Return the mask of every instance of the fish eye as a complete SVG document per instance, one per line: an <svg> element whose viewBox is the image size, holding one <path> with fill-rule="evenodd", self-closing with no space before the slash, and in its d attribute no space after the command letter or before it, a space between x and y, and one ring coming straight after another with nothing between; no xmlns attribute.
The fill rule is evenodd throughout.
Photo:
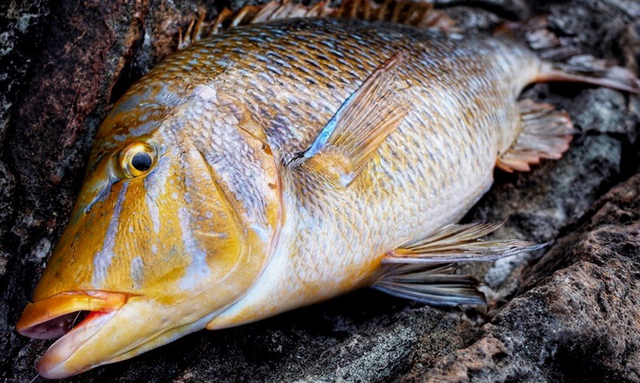
<svg viewBox="0 0 640 383"><path fill-rule="evenodd" d="M132 167L139 171L143 172L148 170L151 166L153 160L150 154L145 152L137 152L133 157L131 161Z"/></svg>
<svg viewBox="0 0 640 383"><path fill-rule="evenodd" d="M152 168L156 161L157 154L154 147L144 142L137 142L128 146L121 151L119 161L120 169L124 178L133 178L145 174Z"/></svg>

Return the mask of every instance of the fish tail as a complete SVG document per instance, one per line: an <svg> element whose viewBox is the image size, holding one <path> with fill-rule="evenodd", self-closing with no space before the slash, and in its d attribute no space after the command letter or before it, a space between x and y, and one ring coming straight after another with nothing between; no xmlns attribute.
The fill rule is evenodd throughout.
<svg viewBox="0 0 640 383"><path fill-rule="evenodd" d="M600 60L588 55L573 56L567 63L544 63L542 69L534 82L552 82L556 81L567 82L575 82L610 88L636 94L640 94L640 81L634 73L625 68L613 65L609 65L605 60Z"/></svg>
<svg viewBox="0 0 640 383"><path fill-rule="evenodd" d="M508 22L502 24L494 30L494 36L519 42L525 42L542 60L542 64L536 76L529 83L544 82L574 82L604 87L629 92L635 94L640 94L640 81L635 73L626 68L618 66L606 60L596 58L590 55L582 54L574 47L567 46L549 29L549 22L547 16L538 16L521 22Z"/></svg>

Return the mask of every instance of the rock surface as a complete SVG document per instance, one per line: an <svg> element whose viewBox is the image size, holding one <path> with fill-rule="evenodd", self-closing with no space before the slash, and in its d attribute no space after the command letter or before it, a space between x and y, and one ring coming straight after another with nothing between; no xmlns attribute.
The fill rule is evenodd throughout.
<svg viewBox="0 0 640 383"><path fill-rule="evenodd" d="M470 346L456 351L437 361L428 371L408 374L402 381L492 382L501 381L542 381L601 382L640 381L640 211L640 175L635 175L629 180L612 189L594 204L581 218L582 224L563 238L532 267L526 272L517 297L512 300L480 330L479 339Z"/></svg>
<svg viewBox="0 0 640 383"><path fill-rule="evenodd" d="M464 219L471 221L511 219L495 236L522 238L540 242L556 241L539 260L532 255L502 260L492 267L472 267L472 272L485 273L486 292L493 302L487 310L439 310L366 290L241 328L194 334L129 361L94 370L66 381L249 382L475 382L640 381L640 175L639 133L640 109L639 99L615 91L562 84L538 84L525 92L525 96L566 108L579 131L570 150L561 161L544 163L530 173L508 175L497 171L495 186ZM74 197L78 190L93 134L109 106L128 86L175 48L177 29L186 25L195 12L206 10L212 18L224 5L237 9L247 1L148 0L144 1L12 0L0 4L0 333L0 380L10 382L44 381L37 377L33 366L50 342L31 341L15 333L14 326L66 222ZM637 71L640 57L640 6L631 0L582 0L568 1L485 0L474 2L447 0L439 3L465 27L488 30L504 19L514 20L548 13L551 26L568 48L610 59Z"/></svg>

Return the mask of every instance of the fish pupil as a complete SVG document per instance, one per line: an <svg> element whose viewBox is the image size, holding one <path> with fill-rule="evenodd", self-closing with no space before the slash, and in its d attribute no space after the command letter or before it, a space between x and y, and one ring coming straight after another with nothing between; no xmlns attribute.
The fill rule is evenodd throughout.
<svg viewBox="0 0 640 383"><path fill-rule="evenodd" d="M141 171L145 171L149 169L152 164L152 160L151 155L145 152L139 152L134 155L131 161L131 164L136 170Z"/></svg>

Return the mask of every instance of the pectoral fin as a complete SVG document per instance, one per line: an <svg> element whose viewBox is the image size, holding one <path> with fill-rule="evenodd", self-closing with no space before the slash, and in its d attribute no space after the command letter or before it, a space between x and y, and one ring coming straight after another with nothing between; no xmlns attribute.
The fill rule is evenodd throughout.
<svg viewBox="0 0 640 383"><path fill-rule="evenodd" d="M299 167L336 181L344 187L348 186L359 174L388 135L398 127L408 112L409 107L397 85L396 78L397 69L403 58L402 53L397 53L378 67L342 105L321 131L309 148L303 152L295 154L287 164L292 167Z"/></svg>
<svg viewBox="0 0 640 383"><path fill-rule="evenodd" d="M502 240L484 241L479 238L496 230L501 224L483 224L449 225L430 236L397 249L387 254L383 261L387 268L383 276L373 287L392 295L415 300L435 306L453 306L467 304L485 304L484 295L477 289L478 281L471 276L455 274L456 269L455 262L486 261L493 261L525 251L537 250L546 246L519 240Z"/></svg>

